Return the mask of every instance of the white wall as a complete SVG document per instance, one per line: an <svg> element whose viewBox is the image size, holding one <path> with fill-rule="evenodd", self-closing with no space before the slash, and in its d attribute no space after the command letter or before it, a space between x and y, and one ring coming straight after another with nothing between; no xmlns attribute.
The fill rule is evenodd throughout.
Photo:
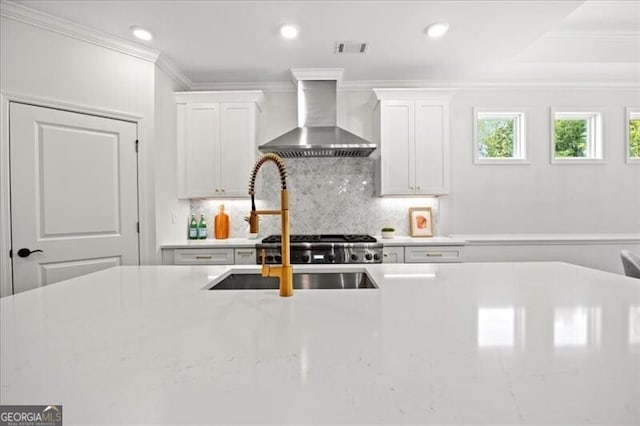
<svg viewBox="0 0 640 426"><path fill-rule="evenodd" d="M640 164L625 164L625 106L640 106L640 89L523 89L464 89L457 92L451 103L451 193L440 201L440 220L445 225L446 233L464 234L543 233L640 233ZM527 109L527 139L530 146L530 165L473 165L473 107L522 107ZM606 164L584 165L550 165L550 111L551 106L604 107L604 148ZM261 144L296 126L296 96L293 92L267 92L265 105L261 120ZM373 115L368 103L370 91L344 91L338 95L338 124L366 139L373 140Z"/></svg>
<svg viewBox="0 0 640 426"><path fill-rule="evenodd" d="M98 111L108 114L139 117L138 126L138 136L142 143L140 158L140 184L143 191L140 195L141 229L141 263L153 263L159 261L155 243L154 181L153 158L154 132L154 63L49 30L14 20L3 16L0 20L0 89L5 97L15 95L53 103L71 109ZM2 257L6 260L7 236L3 234ZM3 133L3 154L9 141ZM6 179L8 175L4 169L1 177Z"/></svg>
<svg viewBox="0 0 640 426"><path fill-rule="evenodd" d="M625 106L640 106L640 90L622 89L486 90L463 90L456 94L452 102L451 115L451 209L453 233L465 234L482 233L640 233L640 164L625 164ZM529 109L527 131L531 165L473 165L473 107L524 107ZM551 106L603 107L605 111L603 119L605 164L579 165L550 164L550 111Z"/></svg>
<svg viewBox="0 0 640 426"><path fill-rule="evenodd" d="M155 72L155 151L156 155L154 161L155 172L156 214L156 238L158 246L186 239L186 223L190 208L188 200L177 200L177 191L176 106L174 92L181 89L178 83L171 79L160 68L156 67Z"/></svg>

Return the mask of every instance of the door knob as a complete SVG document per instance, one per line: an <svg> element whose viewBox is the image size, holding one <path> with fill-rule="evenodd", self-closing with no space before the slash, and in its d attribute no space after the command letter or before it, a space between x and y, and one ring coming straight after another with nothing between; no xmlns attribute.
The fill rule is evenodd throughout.
<svg viewBox="0 0 640 426"><path fill-rule="evenodd" d="M20 248L17 253L19 257L23 257L22 258L30 256L32 253L39 252L43 252L43 250L38 249L31 251L30 249L26 248Z"/></svg>

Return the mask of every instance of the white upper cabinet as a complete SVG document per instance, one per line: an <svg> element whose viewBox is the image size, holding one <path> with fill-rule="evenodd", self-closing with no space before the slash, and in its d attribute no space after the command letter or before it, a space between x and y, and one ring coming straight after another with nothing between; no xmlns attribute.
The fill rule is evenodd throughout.
<svg viewBox="0 0 640 426"><path fill-rule="evenodd" d="M193 198L216 197L221 198L248 197L248 177L257 155L258 131L258 118L264 94L260 91L225 91L221 92L176 92L177 114L178 178L178 198Z"/></svg>
<svg viewBox="0 0 640 426"><path fill-rule="evenodd" d="M377 163L377 176L376 185L378 196L442 195L448 193L449 183L449 114L450 92L420 89L374 89L373 101L374 105L376 142L379 148Z"/></svg>

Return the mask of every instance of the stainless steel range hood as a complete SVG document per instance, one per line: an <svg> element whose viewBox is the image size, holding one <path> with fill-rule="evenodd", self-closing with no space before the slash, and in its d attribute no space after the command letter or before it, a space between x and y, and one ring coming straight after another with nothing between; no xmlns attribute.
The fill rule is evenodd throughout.
<svg viewBox="0 0 640 426"><path fill-rule="evenodd" d="M310 73L297 73L292 71L297 83L298 111L298 127L260 146L259 151L264 152L272 152L282 157L288 158L309 157L367 157L376 149L376 144L367 141L352 133L338 127L336 117L337 79L318 79L300 77L300 74L308 77Z"/></svg>

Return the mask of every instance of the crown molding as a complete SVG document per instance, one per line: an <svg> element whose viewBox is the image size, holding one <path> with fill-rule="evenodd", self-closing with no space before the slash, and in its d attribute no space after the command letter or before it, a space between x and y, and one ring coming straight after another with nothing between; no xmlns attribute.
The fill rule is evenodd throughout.
<svg viewBox="0 0 640 426"><path fill-rule="evenodd" d="M87 27L31 9L13 2L3 0L0 4L0 16L16 21L28 24L112 50L147 61L154 63L158 57L160 52L154 49L141 46L129 41L101 33Z"/></svg>
<svg viewBox="0 0 640 426"><path fill-rule="evenodd" d="M423 80L372 80L368 81L362 81L344 82L338 91L367 91L375 89L431 89L456 91L461 89L470 90L508 90L512 89L523 90L539 90L550 89L554 90L566 88L578 90L583 89L587 90L598 89L614 90L617 89L625 90L630 89L640 89L640 81L635 83L629 82L609 82L605 81L599 82L565 82L561 81L551 82L501 82L479 81L445 81Z"/></svg>
<svg viewBox="0 0 640 426"><path fill-rule="evenodd" d="M562 81L552 82L503 82L459 81L407 80L369 80L367 81L343 81L336 91L341 92L369 92L374 89L432 89L458 91L462 89L467 90L557 90L561 89L582 90L640 90L640 82L609 82L605 81L583 82ZM261 90L265 92L296 92L296 87L290 82L282 82L208 83L191 83L191 90Z"/></svg>
<svg viewBox="0 0 640 426"><path fill-rule="evenodd" d="M581 40L600 41L636 42L640 39L640 31L589 31L569 30L567 31L552 31L543 35L542 39L557 40L573 40L577 39Z"/></svg>
<svg viewBox="0 0 640 426"><path fill-rule="evenodd" d="M178 67L163 54L161 52L155 62L157 66L169 76L174 81L179 84L181 90L192 90L194 83L190 80L188 76L181 71Z"/></svg>
<svg viewBox="0 0 640 426"><path fill-rule="evenodd" d="M231 90L261 90L265 92L296 92L296 87L291 81L283 81L281 82L248 82L208 83L191 83L191 90L220 90L224 91Z"/></svg>
<svg viewBox="0 0 640 426"><path fill-rule="evenodd" d="M344 69L340 68L291 68L290 72L292 80L297 87L298 81L311 80L336 80L339 87L342 82Z"/></svg>
<svg viewBox="0 0 640 426"><path fill-rule="evenodd" d="M258 108L262 111L264 103L264 93L260 90L245 90L241 91L237 90L233 90L229 91L190 91L174 92L175 98L177 103L199 102L252 102L256 104Z"/></svg>

